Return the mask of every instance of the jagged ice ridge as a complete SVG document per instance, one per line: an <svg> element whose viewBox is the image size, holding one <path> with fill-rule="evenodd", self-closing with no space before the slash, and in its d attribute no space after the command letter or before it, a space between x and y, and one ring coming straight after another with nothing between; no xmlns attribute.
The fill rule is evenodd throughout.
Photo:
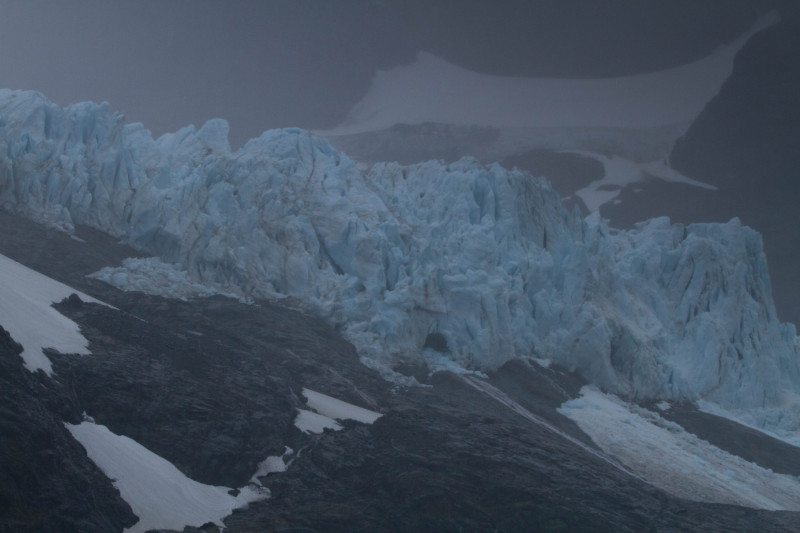
<svg viewBox="0 0 800 533"><path fill-rule="evenodd" d="M365 172L323 140L299 129L269 130L234 153L228 146L228 123L218 119L154 139L141 124L128 124L106 104L81 103L61 109L37 93L3 90L0 94L0 207L70 231L75 223L96 227L185 270L192 283L204 283L243 297L289 297L339 324L366 363L391 376L391 365L402 359L426 358L433 366L454 363L466 369L488 370L514 358L545 358L575 370L607 391L638 398L706 399L774 429L797 429L800 418L800 347L794 326L778 323L760 235L734 220L726 224L671 225L667 219L654 219L629 232L610 229L596 214L585 219L567 211L546 180L467 158L448 165L433 161L410 166L382 163ZM125 270L108 271L104 278L125 285Z"/></svg>

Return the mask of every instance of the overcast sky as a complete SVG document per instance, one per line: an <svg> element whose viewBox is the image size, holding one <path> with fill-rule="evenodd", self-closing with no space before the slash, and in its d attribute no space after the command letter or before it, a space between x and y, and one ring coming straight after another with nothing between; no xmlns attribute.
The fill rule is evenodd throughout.
<svg viewBox="0 0 800 533"><path fill-rule="evenodd" d="M222 117L231 123L231 143L235 147L266 129L290 126L322 129L337 125L364 93L375 71L411 62L422 49L462 66L480 72L517 76L604 77L656 70L694 60L742 33L772 0L425 0L265 0L261 1L159 0L0 0L0 86L17 89L36 89L61 106L84 100L107 101L131 122L142 121L156 136L194 122L198 127L209 118Z"/></svg>

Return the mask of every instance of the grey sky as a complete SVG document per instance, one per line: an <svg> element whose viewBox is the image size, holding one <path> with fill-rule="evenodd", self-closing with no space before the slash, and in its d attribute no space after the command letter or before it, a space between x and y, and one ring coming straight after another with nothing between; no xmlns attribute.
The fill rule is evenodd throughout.
<svg viewBox="0 0 800 533"><path fill-rule="evenodd" d="M367 88L375 69L385 69L413 60L419 50L427 50L469 69L498 74L590 77L618 75L654 70L696 59L742 32L769 2L753 0L525 0L511 1L431 0L427 1L327 0L208 1L0 0L0 87L38 90L61 105L87 100L108 101L131 121L141 121L156 135L218 116L230 121L233 147L269 128L291 126L326 128L336 125Z"/></svg>

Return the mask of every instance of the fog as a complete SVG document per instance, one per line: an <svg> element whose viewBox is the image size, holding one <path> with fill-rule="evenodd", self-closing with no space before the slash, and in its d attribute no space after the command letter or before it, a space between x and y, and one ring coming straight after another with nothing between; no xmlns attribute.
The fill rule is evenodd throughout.
<svg viewBox="0 0 800 533"><path fill-rule="evenodd" d="M412 62L420 51L428 51L462 67L479 72L512 76L605 77L651 71L682 64L706 55L742 33L771 2L741 0L619 0L599 2L593 0L485 1L407 1L347 0L197 1L0 0L0 85L6 88L39 90L61 106L84 100L107 101L131 122L142 122L156 135L220 116L231 123L231 142L234 147L270 128L293 126L322 130L337 125L364 93L376 71Z"/></svg>

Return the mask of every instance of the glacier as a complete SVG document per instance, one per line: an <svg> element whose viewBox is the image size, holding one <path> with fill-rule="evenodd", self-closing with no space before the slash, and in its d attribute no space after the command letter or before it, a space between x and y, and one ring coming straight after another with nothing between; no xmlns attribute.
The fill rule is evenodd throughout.
<svg viewBox="0 0 800 533"><path fill-rule="evenodd" d="M102 230L172 266L163 279L178 279L198 294L198 283L241 298L275 298L330 319L357 348L362 361L395 381L414 381L391 371L399 361L426 359L430 365L478 372L491 370L514 358L547 359L577 372L602 389L631 399L708 400L774 429L795 430L800 426L800 343L793 325L778 322L760 236L734 219L726 224L672 224L664 218L646 221L630 232L611 229L596 213L584 219L576 211L568 212L545 179L466 158L450 164L434 161L407 166L381 162L364 171L318 136L299 129L270 130L233 152L228 142L228 124L219 118L154 139L142 124L129 124L107 104L83 103L61 108L35 92L0 90L0 207L67 231L83 224ZM128 276L141 287L142 275L121 267L96 276L124 287ZM131 262L147 272L153 263Z"/></svg>

